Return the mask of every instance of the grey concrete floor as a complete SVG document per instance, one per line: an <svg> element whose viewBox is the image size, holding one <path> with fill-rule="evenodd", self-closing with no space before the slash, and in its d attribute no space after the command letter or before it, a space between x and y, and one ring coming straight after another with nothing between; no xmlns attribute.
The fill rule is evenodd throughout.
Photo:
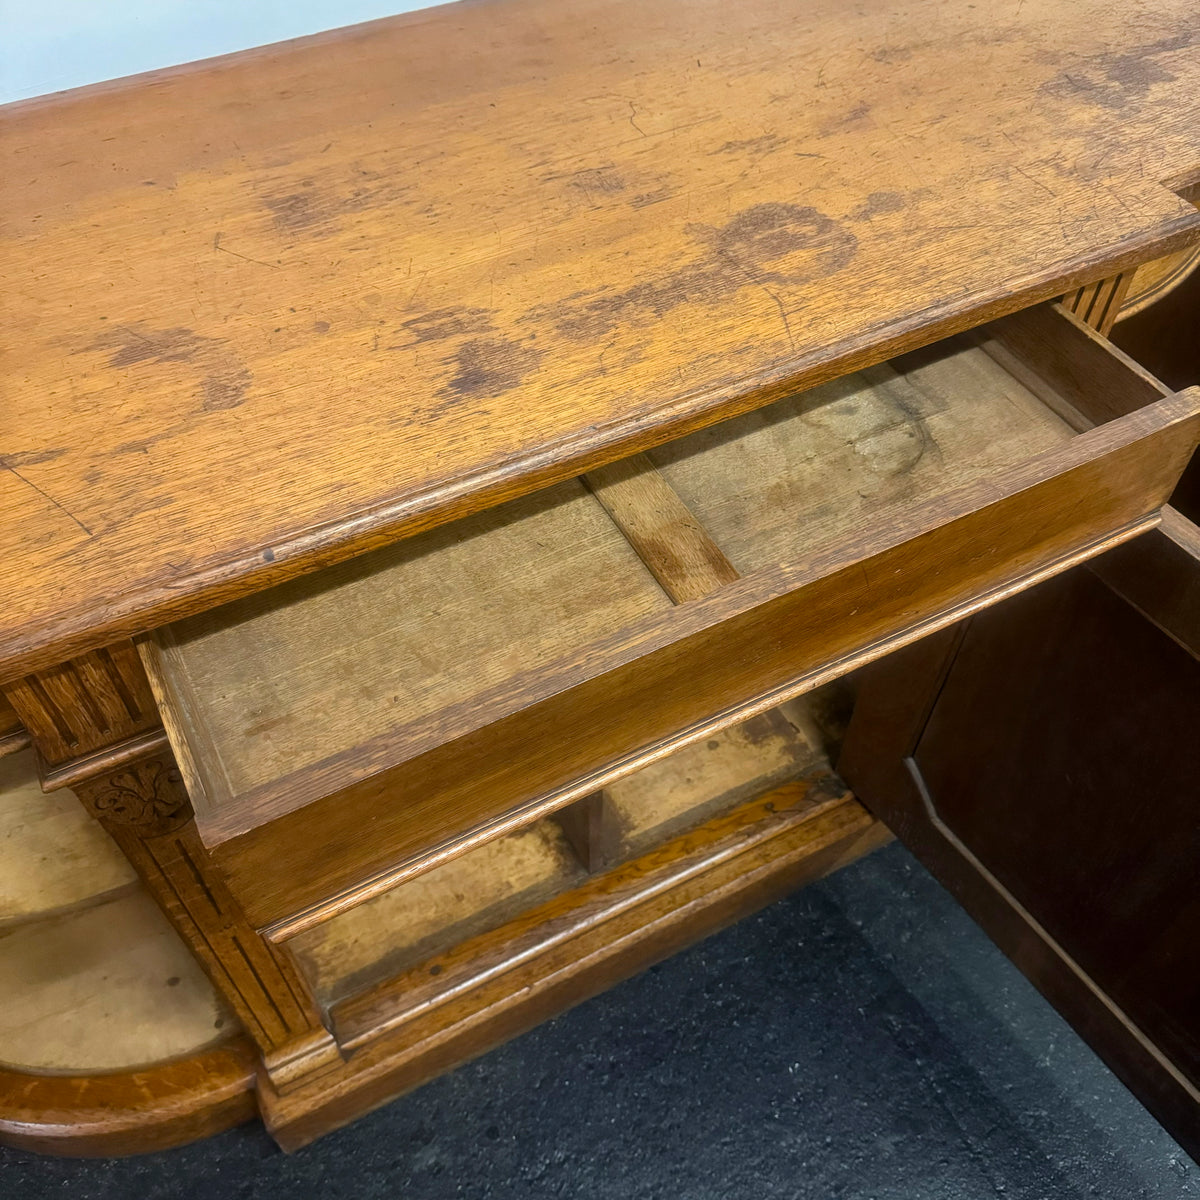
<svg viewBox="0 0 1200 1200"><path fill-rule="evenodd" d="M903 849L893 845L290 1157L279 1153L253 1125L180 1150L131 1160L71 1161L0 1151L0 1196L7 1200L47 1197L356 1198L536 1200L541 1197L838 1200L1181 1200L1200 1196L1200 1171Z"/></svg>

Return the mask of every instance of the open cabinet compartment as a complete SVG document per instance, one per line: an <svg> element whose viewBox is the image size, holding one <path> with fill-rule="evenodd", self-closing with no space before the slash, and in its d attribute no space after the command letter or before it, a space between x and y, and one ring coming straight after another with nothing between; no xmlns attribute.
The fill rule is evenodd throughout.
<svg viewBox="0 0 1200 1200"><path fill-rule="evenodd" d="M1041 306L730 420L583 477L158 631L141 649L206 842L252 921L280 937L564 806L670 751L759 712L1151 525L1200 433L1200 404L1194 391L1174 395L1058 306Z"/></svg>
<svg viewBox="0 0 1200 1200"><path fill-rule="evenodd" d="M602 790L504 836L491 840L293 937L288 944L320 1003L328 1008L381 980L434 961L469 940L485 936L549 901L561 914L586 905L568 898L591 878L660 852L667 843L795 779L829 775L828 731L817 706L800 700L767 712L660 759ZM848 698L839 698L842 710L849 708Z"/></svg>

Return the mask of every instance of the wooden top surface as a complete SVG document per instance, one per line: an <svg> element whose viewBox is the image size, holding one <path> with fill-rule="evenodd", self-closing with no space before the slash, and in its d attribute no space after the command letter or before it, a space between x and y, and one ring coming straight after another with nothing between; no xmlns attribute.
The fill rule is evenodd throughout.
<svg viewBox="0 0 1200 1200"><path fill-rule="evenodd" d="M1193 0L1027 0L1000 8L941 0L807 0L497 0L446 7L0 110L4 388L0 428L0 677L14 674L526 490L980 320L1168 249L1200 231L1200 214L1162 185L1200 173L1200 18Z"/></svg>

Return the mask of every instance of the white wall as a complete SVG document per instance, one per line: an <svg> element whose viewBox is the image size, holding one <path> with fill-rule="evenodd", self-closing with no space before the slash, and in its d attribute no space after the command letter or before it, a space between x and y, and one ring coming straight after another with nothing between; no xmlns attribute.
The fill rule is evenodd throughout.
<svg viewBox="0 0 1200 1200"><path fill-rule="evenodd" d="M0 103L199 59L393 14L431 6L432 0L0 0Z"/></svg>

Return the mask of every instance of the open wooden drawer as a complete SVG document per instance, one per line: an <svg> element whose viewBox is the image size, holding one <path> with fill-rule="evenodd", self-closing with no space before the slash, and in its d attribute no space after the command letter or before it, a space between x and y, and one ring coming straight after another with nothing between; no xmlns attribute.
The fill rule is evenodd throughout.
<svg viewBox="0 0 1200 1200"><path fill-rule="evenodd" d="M1058 306L1040 306L880 366L791 397L585 476L159 631L141 647L205 840L252 922L281 938L566 804L670 751L732 724L1150 527L1200 435L1200 393L1173 394Z"/></svg>

